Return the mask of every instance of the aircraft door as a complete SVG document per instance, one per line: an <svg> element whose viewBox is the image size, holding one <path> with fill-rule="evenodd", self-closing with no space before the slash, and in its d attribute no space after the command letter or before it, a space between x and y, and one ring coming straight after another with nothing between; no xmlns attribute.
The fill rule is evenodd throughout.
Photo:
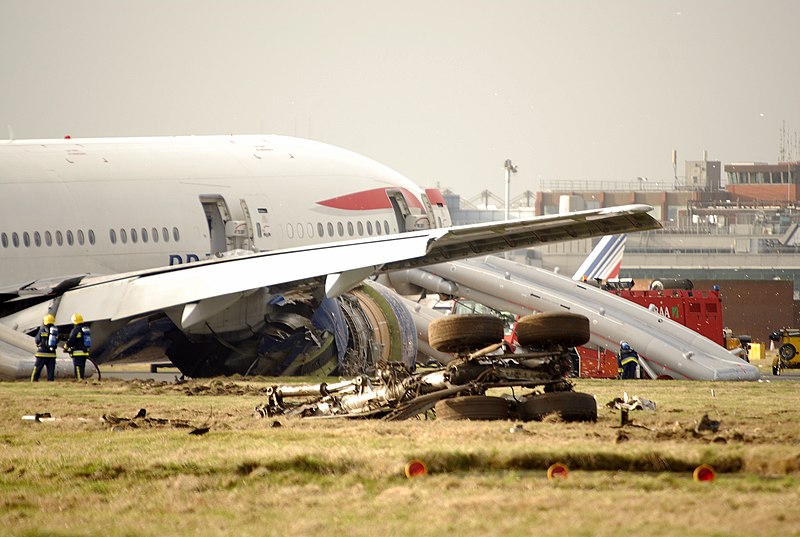
<svg viewBox="0 0 800 537"><path fill-rule="evenodd" d="M255 246L253 232L253 225L248 205L245 199L241 198L240 200L240 204L243 216L243 220L238 227L243 227L244 233L240 233L238 237L234 237L235 247L237 248L255 251Z"/></svg>
<svg viewBox="0 0 800 537"><path fill-rule="evenodd" d="M232 220L226 203L222 196L216 195L200 196L200 201L204 211L209 230L210 252L212 256L226 251L232 246L229 242L226 232L226 224Z"/></svg>
<svg viewBox="0 0 800 537"><path fill-rule="evenodd" d="M411 213L406 199L400 191L387 191L387 196L388 196L395 214L396 220L398 227L398 231L402 233L407 231L406 220Z"/></svg>

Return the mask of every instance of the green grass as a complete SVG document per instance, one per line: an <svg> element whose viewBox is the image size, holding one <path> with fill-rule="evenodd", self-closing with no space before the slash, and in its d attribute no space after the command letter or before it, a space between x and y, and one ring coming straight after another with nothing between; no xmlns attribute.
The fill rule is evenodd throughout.
<svg viewBox="0 0 800 537"><path fill-rule="evenodd" d="M511 422L455 422L424 420L388 423L369 421L262 419L254 417L253 408L264 400L258 391L276 382L273 378L171 385L113 381L40 383L0 382L0 523L3 535L111 536L216 535L460 535L649 535L800 535L800 420L796 419L800 400L796 382L734 383L578 380L577 390L594 394L601 405L626 391L657 402L657 412L631 412L634 423L620 431L618 411L600 408L598 423L564 423L552 418L513 432ZM138 428L108 425L100 416L133 417L140 408L147 408L147 416L210 426L210 433L197 437L169 424L141 423ZM691 471L700 463L713 464L720 474L713 483L694 483ZM404 478L405 463L414 457L426 461L429 475L411 480ZM571 468L567 480L547 481L545 469L557 460ZM694 428L705 413L722 424L716 433L695 434ZM22 415L50 412L57 420L39 423L21 420Z"/></svg>

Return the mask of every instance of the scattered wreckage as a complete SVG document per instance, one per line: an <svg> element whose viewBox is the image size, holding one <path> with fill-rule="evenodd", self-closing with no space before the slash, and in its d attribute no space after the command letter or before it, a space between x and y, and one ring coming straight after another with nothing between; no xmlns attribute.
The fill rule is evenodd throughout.
<svg viewBox="0 0 800 537"><path fill-rule="evenodd" d="M401 363L379 363L372 375L364 374L329 384L271 386L267 391L268 401L255 409L261 417L292 416L312 418L372 418L388 420L401 420L434 413L437 419L461 419L484 420L518 419L523 421L540 420L546 415L556 413L565 421L597 421L597 406L594 397L588 394L574 392L567 378L571 370L570 348L589 341L589 320L581 315L553 312L525 316L518 321L516 329L519 347L512 353L503 340L504 326L502 319L491 315L466 314L445 316L434 320L429 327L429 342L434 349L455 356L445 365L413 372ZM512 393L503 397L487 395L488 390L509 387Z"/></svg>

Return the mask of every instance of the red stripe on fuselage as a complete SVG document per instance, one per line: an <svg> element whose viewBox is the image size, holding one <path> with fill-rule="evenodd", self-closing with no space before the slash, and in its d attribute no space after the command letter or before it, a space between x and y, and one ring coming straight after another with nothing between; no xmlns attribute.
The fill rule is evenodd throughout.
<svg viewBox="0 0 800 537"><path fill-rule="evenodd" d="M387 209L392 207L389 197L386 192L387 188L378 188L336 197L317 202L320 205L333 208L347 210L366 210ZM399 190L403 195L410 208L417 208L422 209L422 203L414 194L404 188L389 187L389 190Z"/></svg>
<svg viewBox="0 0 800 537"><path fill-rule="evenodd" d="M438 189L425 189L426 194L430 202L434 205L438 205L445 206L446 204L443 196Z"/></svg>

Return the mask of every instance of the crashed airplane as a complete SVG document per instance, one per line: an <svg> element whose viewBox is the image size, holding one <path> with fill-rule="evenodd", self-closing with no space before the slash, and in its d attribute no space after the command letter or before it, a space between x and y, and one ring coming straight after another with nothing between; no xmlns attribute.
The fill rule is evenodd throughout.
<svg viewBox="0 0 800 537"><path fill-rule="evenodd" d="M19 376L21 355L29 351L14 333L31 334L46 313L54 313L57 325L68 325L71 314L79 312L92 324L94 361L169 359L187 375L196 377L226 374L360 374L381 362L401 362L414 369L417 334L406 307L392 291L362 283L377 274L565 240L660 228L643 204L491 223L453 227L441 193L423 189L388 167L348 151L312 141L278 136L210 136L196 137L39 140L0 142L0 215L0 326L0 375ZM58 210L42 210L41 197L56 201Z"/></svg>

